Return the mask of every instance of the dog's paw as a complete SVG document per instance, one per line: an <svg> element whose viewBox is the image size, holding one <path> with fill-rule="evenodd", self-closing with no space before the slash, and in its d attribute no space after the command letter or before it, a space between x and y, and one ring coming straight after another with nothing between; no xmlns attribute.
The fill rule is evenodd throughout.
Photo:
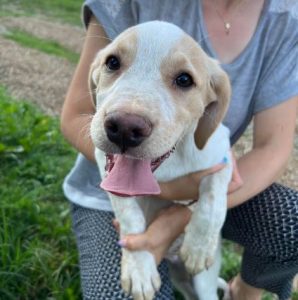
<svg viewBox="0 0 298 300"><path fill-rule="evenodd" d="M130 252L124 249L122 258L121 279L122 288L127 294L132 295L134 300L152 300L155 294L159 289L161 285L160 277L156 267L156 263L152 254L146 251L142 251Z"/></svg>
<svg viewBox="0 0 298 300"><path fill-rule="evenodd" d="M185 265L186 269L191 275L195 275L204 270L209 268L213 264L217 245L217 238L211 239L205 240L207 239L202 239L200 242L196 241L187 234L186 233L185 238L180 250L180 256Z"/></svg>

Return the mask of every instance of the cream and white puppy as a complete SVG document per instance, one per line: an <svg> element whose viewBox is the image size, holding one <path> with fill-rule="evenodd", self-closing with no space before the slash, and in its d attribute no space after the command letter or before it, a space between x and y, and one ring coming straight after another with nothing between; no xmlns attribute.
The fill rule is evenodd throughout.
<svg viewBox="0 0 298 300"><path fill-rule="evenodd" d="M179 254L190 274L195 275L195 289L200 299L216 299L217 279L220 262L211 267L217 252L220 233L226 214L227 187L230 180L232 167L230 155L229 132L221 123L227 109L230 96L230 86L228 78L216 61L208 57L194 40L175 25L158 21L153 21L130 28L122 33L110 44L99 52L91 68L90 83L96 107L96 111L91 124L91 136L96 148L95 155L103 181L101 186L108 191L116 217L120 224L120 236L144 232L158 211L172 203L155 199L152 195L160 193L157 181L168 181L188 173L208 168L225 160L227 165L224 169L203 179L198 187L199 193L199 201L192 205L192 217L186 228ZM160 287L160 279L153 256L149 251L137 251L133 252L122 249L121 281L123 289L137 299L152 299Z"/></svg>

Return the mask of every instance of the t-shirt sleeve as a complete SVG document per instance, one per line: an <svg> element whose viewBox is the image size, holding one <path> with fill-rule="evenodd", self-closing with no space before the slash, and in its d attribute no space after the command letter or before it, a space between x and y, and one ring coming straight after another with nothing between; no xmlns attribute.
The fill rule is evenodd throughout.
<svg viewBox="0 0 298 300"><path fill-rule="evenodd" d="M103 27L106 33L109 38L114 39L116 36L129 27L136 25L137 21L136 12L133 1L131 0L86 0L82 7L82 20L86 28L88 27L90 20L91 16L94 15L98 21Z"/></svg>
<svg viewBox="0 0 298 300"><path fill-rule="evenodd" d="M263 75L260 80L258 86L254 99L254 113L256 113L279 104L293 97L298 95L298 31L295 27L295 33L286 39L280 44L275 46L275 49L271 51L269 57L264 66L264 70Z"/></svg>

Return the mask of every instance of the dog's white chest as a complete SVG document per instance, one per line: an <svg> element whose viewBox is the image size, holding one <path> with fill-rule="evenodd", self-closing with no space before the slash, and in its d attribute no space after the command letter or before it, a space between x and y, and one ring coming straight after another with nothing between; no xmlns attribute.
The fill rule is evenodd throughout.
<svg viewBox="0 0 298 300"><path fill-rule="evenodd" d="M157 180L162 181L168 181L192 172L207 169L228 159L228 151L230 150L229 135L229 129L221 124L211 136L203 150L198 150L195 145L192 135L187 136L177 147L176 151L167 159L155 173Z"/></svg>

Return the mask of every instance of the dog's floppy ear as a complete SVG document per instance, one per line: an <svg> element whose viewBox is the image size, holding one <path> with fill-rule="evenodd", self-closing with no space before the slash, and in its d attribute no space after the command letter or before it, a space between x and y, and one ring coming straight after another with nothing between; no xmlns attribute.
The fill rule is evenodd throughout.
<svg viewBox="0 0 298 300"><path fill-rule="evenodd" d="M96 71L96 67L94 63L93 63L90 68L89 73L88 82L89 86L89 90L92 100L93 103L96 108L96 94L97 84L95 84L99 82L99 70Z"/></svg>
<svg viewBox="0 0 298 300"><path fill-rule="evenodd" d="M223 119L228 107L229 102L231 94L231 90L230 83L229 79L227 75L221 68L215 60L208 58L208 71L210 75L209 85L207 89L207 94L206 94L208 98L206 103L208 103L205 109L204 113L200 119L194 136L196 145L199 149L203 149L209 138Z"/></svg>

